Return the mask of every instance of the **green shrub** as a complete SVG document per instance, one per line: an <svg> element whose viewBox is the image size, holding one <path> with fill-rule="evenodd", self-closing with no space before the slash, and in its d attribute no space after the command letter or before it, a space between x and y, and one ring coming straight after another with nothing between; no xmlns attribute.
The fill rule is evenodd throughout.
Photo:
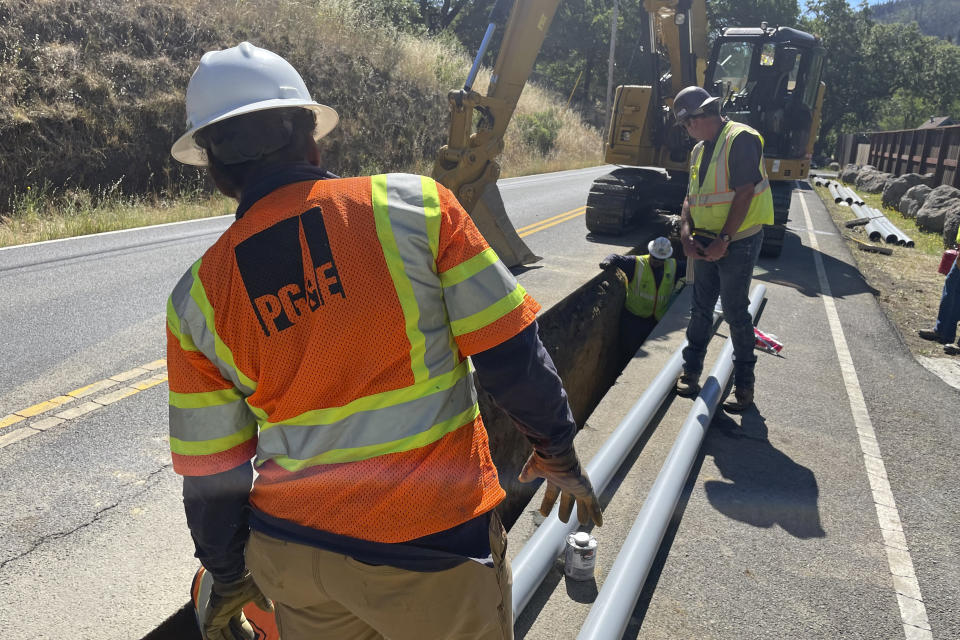
<svg viewBox="0 0 960 640"><path fill-rule="evenodd" d="M531 114L521 114L516 117L516 124L525 143L535 148L543 155L548 155L554 146L562 124L556 110L552 109Z"/></svg>

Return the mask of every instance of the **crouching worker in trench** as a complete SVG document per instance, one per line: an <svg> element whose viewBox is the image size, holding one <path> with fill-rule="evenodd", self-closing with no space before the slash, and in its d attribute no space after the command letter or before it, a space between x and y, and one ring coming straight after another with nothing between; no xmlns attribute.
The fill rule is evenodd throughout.
<svg viewBox="0 0 960 640"><path fill-rule="evenodd" d="M575 503L580 522L602 524L601 506L572 446L576 428L560 378L537 333L537 305L501 263L450 191L425 176L396 174L340 179L323 169L317 141L337 126L337 112L312 100L299 73L280 56L247 43L204 55L186 90L187 132L171 148L177 161L207 168L219 190L238 201L235 221L184 275L169 298L167 321L171 448L175 471L184 476L183 498L197 556L214 580L209 601L199 608L205 638L216 640L254 635L241 610L248 601L273 606L282 639L512 639L511 582L504 529L494 509L503 498L474 389L474 377L512 417L533 448L520 480L545 479L548 484L541 510L546 515L559 497L559 517L566 522Z"/></svg>
<svg viewBox="0 0 960 640"><path fill-rule="evenodd" d="M677 277L677 261L672 257L673 249L669 239L661 236L648 243L648 255L608 255L600 264L601 269L618 268L628 276L628 283L624 309L621 315L620 331L621 335L620 344L623 352L632 356L665 313L671 303Z"/></svg>

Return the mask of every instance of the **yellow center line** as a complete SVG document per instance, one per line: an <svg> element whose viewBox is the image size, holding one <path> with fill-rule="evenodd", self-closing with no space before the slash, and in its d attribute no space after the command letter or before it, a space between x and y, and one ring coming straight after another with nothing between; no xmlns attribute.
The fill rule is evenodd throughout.
<svg viewBox="0 0 960 640"><path fill-rule="evenodd" d="M0 418L0 430L59 408L80 398L86 398L97 392L112 388L125 382L132 381L127 384L90 400L84 404L59 412L52 416L30 422L27 426L5 432L0 438L0 448L29 436L101 408L107 405L163 383L167 381L166 362L163 358L87 385L51 399L14 412ZM143 379L135 381L134 379L145 375Z"/></svg>
<svg viewBox="0 0 960 640"><path fill-rule="evenodd" d="M531 225L521 230L518 234L521 238L573 219L585 214L585 207L581 208L543 221L535 225Z"/></svg>
<svg viewBox="0 0 960 640"><path fill-rule="evenodd" d="M561 222L565 220L572 214L582 214L585 210L585 205L574 209L545 219L517 229L518 234L520 234L554 221L559 221ZM564 220L558 220L563 218Z"/></svg>

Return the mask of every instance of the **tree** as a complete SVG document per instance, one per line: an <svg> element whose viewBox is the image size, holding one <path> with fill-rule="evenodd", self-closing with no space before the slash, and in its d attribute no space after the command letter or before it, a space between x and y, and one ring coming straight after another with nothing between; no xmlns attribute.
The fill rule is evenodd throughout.
<svg viewBox="0 0 960 640"><path fill-rule="evenodd" d="M855 11L848 5L846 0L810 0L807 5L808 11L806 18L801 22L805 30L819 36L826 52L823 79L827 87L823 106L820 136L817 147L819 153L823 148L834 149L840 131L861 131L872 118L870 100L876 97L881 87L870 75L872 71L866 60L860 44L869 34L871 24L868 13L863 10Z"/></svg>
<svg viewBox="0 0 960 640"><path fill-rule="evenodd" d="M763 22L767 22L771 26L786 26L795 27L798 21L799 13L797 0L713 0L707 3L708 18L714 30L718 31L725 27L757 27Z"/></svg>

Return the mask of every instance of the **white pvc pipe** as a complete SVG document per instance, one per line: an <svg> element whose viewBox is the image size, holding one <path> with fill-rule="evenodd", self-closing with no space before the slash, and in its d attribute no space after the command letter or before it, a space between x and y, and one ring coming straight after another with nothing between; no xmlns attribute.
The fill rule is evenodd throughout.
<svg viewBox="0 0 960 640"><path fill-rule="evenodd" d="M698 396L622 548L609 572L578 636L578 640L610 640L622 638L663 538L714 413L733 369L732 355L733 351L732 340L728 338L717 361ZM755 317L766 291L765 285L758 285L750 295L750 315Z"/></svg>

